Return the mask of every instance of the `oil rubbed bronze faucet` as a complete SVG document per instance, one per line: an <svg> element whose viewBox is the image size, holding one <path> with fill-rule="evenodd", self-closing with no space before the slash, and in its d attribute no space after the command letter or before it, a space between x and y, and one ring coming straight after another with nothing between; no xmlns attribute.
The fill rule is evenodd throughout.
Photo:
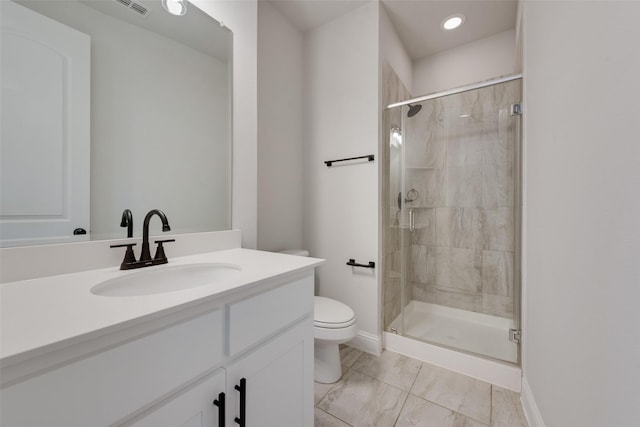
<svg viewBox="0 0 640 427"><path fill-rule="evenodd" d="M162 222L162 231L165 232L172 230L169 225L165 214L161 210L155 209L148 212L144 218L143 227L143 236L142 249L141 253L140 262L148 261L152 260L150 255L149 242L149 224L151 219L154 215L158 215ZM160 249L165 241L159 241L158 249ZM167 262L166 257L164 259L165 263Z"/></svg>
<svg viewBox="0 0 640 427"><path fill-rule="evenodd" d="M176 241L175 239L157 240L154 242L158 245L154 257L151 258L149 246L149 225L152 217L156 215L162 220L162 231L166 232L171 230L166 216L161 210L153 209L146 214L143 224L143 237L141 255L139 260L136 260L132 247L137 243L131 243L111 245L112 248L121 247L127 247L124 258L119 269L126 270L168 263L164 250L163 243ZM123 211L123 223L125 215L128 210ZM129 210L128 218L131 215Z"/></svg>
<svg viewBox="0 0 640 427"><path fill-rule="evenodd" d="M127 238L132 238L133 236L133 218L131 210L127 209L125 209L122 214L121 222L120 227L127 227Z"/></svg>

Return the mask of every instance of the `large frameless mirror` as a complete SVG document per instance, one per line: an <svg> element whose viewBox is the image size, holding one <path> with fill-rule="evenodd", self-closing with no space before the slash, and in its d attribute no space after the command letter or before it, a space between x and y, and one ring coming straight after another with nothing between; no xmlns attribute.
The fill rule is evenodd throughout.
<svg viewBox="0 0 640 427"><path fill-rule="evenodd" d="M231 96L232 33L194 5L187 2L187 13L181 16L169 14L158 0L6 0L1 2L2 28L2 108L0 216L3 247L106 239L126 237L127 230L119 225L124 209L134 212L134 236L141 233L142 218L150 209L162 209L168 217L173 233L183 233L225 230L231 227Z"/></svg>

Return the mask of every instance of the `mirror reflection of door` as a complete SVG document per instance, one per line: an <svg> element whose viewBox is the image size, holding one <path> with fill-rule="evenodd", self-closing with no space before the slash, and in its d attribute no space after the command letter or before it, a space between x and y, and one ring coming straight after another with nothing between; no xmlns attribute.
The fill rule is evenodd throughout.
<svg viewBox="0 0 640 427"><path fill-rule="evenodd" d="M3 1L1 23L1 151L0 226L2 247L30 244L57 243L87 240L89 235L81 231L89 231L90 145L90 40L89 36L9 1Z"/></svg>

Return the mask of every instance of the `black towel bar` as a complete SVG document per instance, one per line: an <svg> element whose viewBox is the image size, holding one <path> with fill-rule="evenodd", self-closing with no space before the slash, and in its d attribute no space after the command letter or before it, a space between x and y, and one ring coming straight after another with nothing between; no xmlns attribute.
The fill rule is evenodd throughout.
<svg viewBox="0 0 640 427"><path fill-rule="evenodd" d="M327 167L331 167L333 163L347 161L351 160L364 159L366 158L370 162L374 161L374 156L375 155L371 154L369 155L361 156L334 160L324 161Z"/></svg>
<svg viewBox="0 0 640 427"><path fill-rule="evenodd" d="M356 263L354 259L349 259L349 260L346 264L346 265L356 267L373 268L371 269L375 268L375 262L371 261L367 264L362 264Z"/></svg>

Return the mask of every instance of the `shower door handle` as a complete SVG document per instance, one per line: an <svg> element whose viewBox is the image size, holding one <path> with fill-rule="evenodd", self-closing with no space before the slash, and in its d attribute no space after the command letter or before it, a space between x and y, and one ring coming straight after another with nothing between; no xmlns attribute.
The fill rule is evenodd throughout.
<svg viewBox="0 0 640 427"><path fill-rule="evenodd" d="M410 232L416 231L415 230L415 218L414 211L415 210L411 209L409 211L409 228Z"/></svg>

